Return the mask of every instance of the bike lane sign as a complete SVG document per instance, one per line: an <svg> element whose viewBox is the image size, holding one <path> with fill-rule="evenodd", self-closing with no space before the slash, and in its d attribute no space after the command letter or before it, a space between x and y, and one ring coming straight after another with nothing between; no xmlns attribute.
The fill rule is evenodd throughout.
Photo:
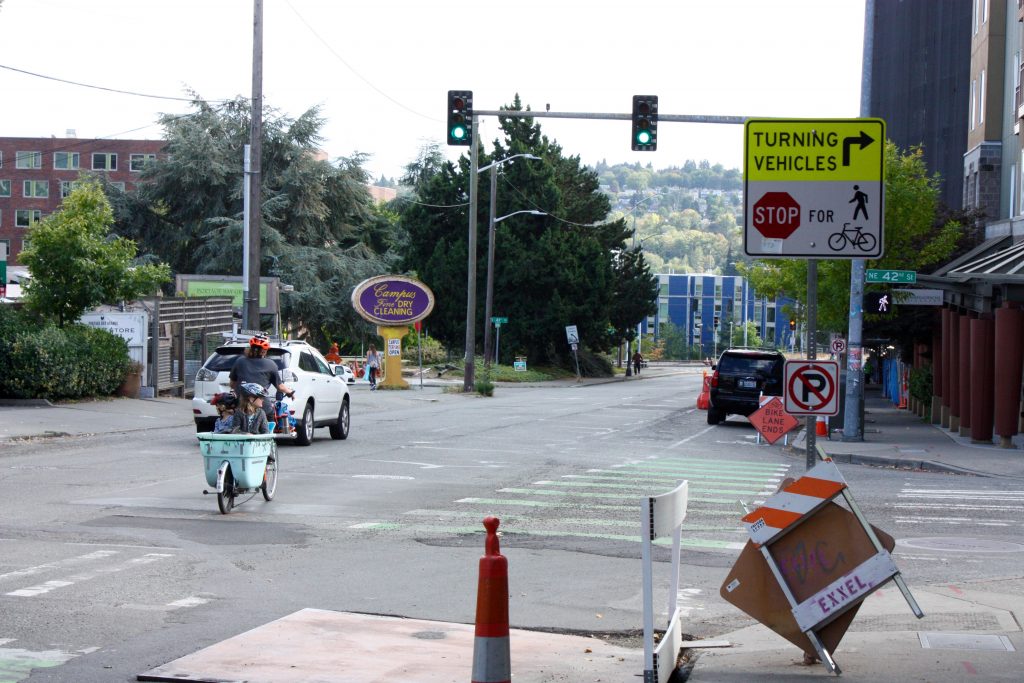
<svg viewBox="0 0 1024 683"><path fill-rule="evenodd" d="M824 416L838 415L839 409L839 380L838 363L834 361L800 360L793 360L785 362L784 377L784 410L791 415Z"/></svg>
<svg viewBox="0 0 1024 683"><path fill-rule="evenodd" d="M832 259L879 258L883 253L884 179L885 122L875 118L853 119L748 119L745 123L744 165L744 250L747 255L760 257Z"/></svg>

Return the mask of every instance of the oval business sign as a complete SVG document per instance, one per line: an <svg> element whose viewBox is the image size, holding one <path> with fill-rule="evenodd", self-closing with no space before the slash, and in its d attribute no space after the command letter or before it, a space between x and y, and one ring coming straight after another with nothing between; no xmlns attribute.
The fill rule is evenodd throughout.
<svg viewBox="0 0 1024 683"><path fill-rule="evenodd" d="M410 277L391 275L382 275L365 280L354 288L351 299L353 306L362 317L369 321L380 325L391 326L407 325L427 317L434 307L434 294L426 285Z"/></svg>

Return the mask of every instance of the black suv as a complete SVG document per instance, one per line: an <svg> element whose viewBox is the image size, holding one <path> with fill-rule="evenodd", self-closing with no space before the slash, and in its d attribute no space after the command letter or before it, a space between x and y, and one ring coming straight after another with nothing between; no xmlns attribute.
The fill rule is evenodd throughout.
<svg viewBox="0 0 1024 683"><path fill-rule="evenodd" d="M783 396L783 380L785 357L778 351L766 350L730 349L723 352L716 365L710 383L710 404L707 414L707 423L714 426L725 419L728 414L748 416L759 408L759 398L761 394L768 396Z"/></svg>

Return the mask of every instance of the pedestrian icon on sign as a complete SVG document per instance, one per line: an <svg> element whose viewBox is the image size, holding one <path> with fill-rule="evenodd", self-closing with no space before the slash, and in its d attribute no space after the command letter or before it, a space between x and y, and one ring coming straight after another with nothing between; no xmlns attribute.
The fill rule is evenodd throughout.
<svg viewBox="0 0 1024 683"><path fill-rule="evenodd" d="M857 220L858 213L862 213L865 220L867 220L868 216L866 208L866 204L868 200L868 195L859 189L859 185L854 185L853 188L855 191L853 198L847 203L856 203L853 215L853 220Z"/></svg>
<svg viewBox="0 0 1024 683"><path fill-rule="evenodd" d="M889 302L888 299L888 295L882 295L878 301L878 312L880 313L888 311L888 306Z"/></svg>

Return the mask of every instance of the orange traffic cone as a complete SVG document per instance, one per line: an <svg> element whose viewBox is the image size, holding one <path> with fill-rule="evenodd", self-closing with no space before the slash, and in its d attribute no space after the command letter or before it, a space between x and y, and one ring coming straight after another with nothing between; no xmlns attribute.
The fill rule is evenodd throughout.
<svg viewBox="0 0 1024 683"><path fill-rule="evenodd" d="M479 577L472 673L472 683L511 683L508 604L509 600L507 559L501 555L497 533L500 520L495 517L487 517L482 521L488 533L485 543L485 555L479 560Z"/></svg>
<svg viewBox="0 0 1024 683"><path fill-rule="evenodd" d="M827 420L824 416L818 416L816 420L816 436L823 436L828 437L829 435Z"/></svg>
<svg viewBox="0 0 1024 683"><path fill-rule="evenodd" d="M696 408L700 410L707 410L710 406L710 382L708 376L707 371L703 371L703 379L702 388L697 400Z"/></svg>

